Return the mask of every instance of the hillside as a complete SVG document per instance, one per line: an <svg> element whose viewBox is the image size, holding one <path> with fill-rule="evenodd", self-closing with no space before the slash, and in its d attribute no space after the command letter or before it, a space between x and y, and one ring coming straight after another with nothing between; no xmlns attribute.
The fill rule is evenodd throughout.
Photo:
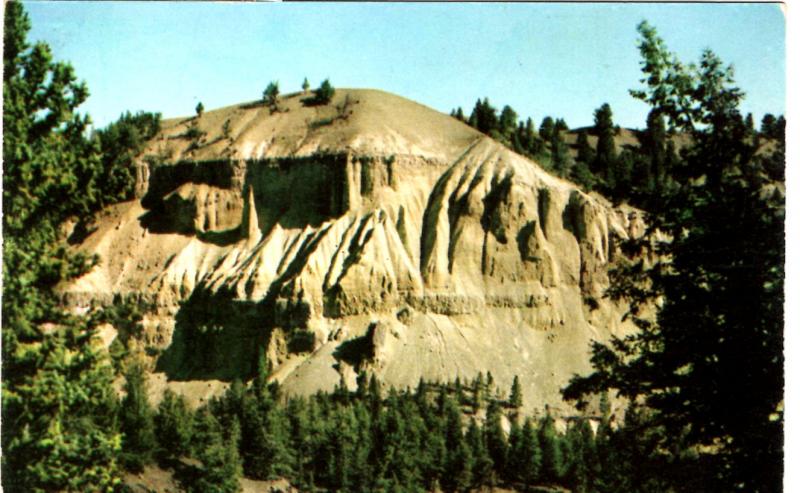
<svg viewBox="0 0 800 493"><path fill-rule="evenodd" d="M589 342L631 330L621 322L622 309L603 297L621 240L644 231L638 211L614 206L597 194L587 194L455 119L400 97L374 90L338 90L330 105L311 105L303 93L280 98L276 109L256 102L209 111L198 117L167 120L138 162L137 200L106 208L79 249L100 255L101 264L62 290L73 307L111 300L114 295L138 297L155 305L144 321L143 341L153 358L154 378L199 402L234 378L251 378L262 350L272 365L273 376L290 394L332 389L342 378L354 389L357 370L373 371L385 385L414 386L421 376L430 381L472 377L480 371L491 371L500 388L508 388L515 374L521 377L526 409L564 408L558 392L573 373L589 371ZM116 334L109 328L107 342Z"/></svg>

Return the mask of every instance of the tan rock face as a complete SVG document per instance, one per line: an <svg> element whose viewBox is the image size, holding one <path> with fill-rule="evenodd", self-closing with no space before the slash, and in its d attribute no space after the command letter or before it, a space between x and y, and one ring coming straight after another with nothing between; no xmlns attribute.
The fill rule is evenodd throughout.
<svg viewBox="0 0 800 493"><path fill-rule="evenodd" d="M602 297L620 240L643 230L637 211L612 207L604 198L584 193L454 119L404 99L377 91L339 90L330 106L304 106L301 94L283 98L276 113L257 103L207 112L201 119L170 120L149 147L138 169L140 199L105 210L83 248L102 256L101 265L66 289L73 299L107 299L115 293L145 295L159 307L146 319L147 342L162 349L156 368L175 380L249 377L254 370L258 354L264 350L273 364L276 376L291 393L333 388L343 374L348 380L359 367L374 372L388 385L413 386L420 379L472 378L478 371L491 371L500 388L508 388L515 374L523 382L526 407L561 406L558 391L573 373L588 370L589 342L631 330L621 323L621 308ZM193 141L184 135L192 124L206 135ZM226 120L233 131L223 139L221 128Z"/></svg>

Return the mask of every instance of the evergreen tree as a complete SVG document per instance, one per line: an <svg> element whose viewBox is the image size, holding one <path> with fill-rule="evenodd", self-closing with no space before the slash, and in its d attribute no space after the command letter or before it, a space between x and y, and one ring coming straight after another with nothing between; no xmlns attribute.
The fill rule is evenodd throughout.
<svg viewBox="0 0 800 493"><path fill-rule="evenodd" d="M198 102L195 109L197 118L203 117L202 116L204 112L204 106L202 102Z"/></svg>
<svg viewBox="0 0 800 493"><path fill-rule="evenodd" d="M517 128L518 115L509 105L505 105L501 112L499 120L499 131L504 137L509 138L513 135Z"/></svg>
<svg viewBox="0 0 800 493"><path fill-rule="evenodd" d="M518 449L516 451L518 464L518 478L527 488L535 484L539 479L543 462L542 453L539 443L539 439L535 430L532 419L528 418L525 422L520 434Z"/></svg>
<svg viewBox="0 0 800 493"><path fill-rule="evenodd" d="M592 163L595 157L594 152L588 141L588 134L586 130L580 130L577 135L576 145L577 149L577 155L576 160L583 163L588 164Z"/></svg>
<svg viewBox="0 0 800 493"><path fill-rule="evenodd" d="M543 480L552 483L558 483L564 469L564 463L558 435L555 429L554 421L549 413L539 422L538 439L541 450L542 458L541 475ZM523 440L526 438L523 432Z"/></svg>
<svg viewBox="0 0 800 493"><path fill-rule="evenodd" d="M174 393L171 389L167 389L163 396L154 419L155 423L156 436L163 454L169 457L179 458L189 454L192 437L192 426L193 416L184 398Z"/></svg>
<svg viewBox="0 0 800 493"><path fill-rule="evenodd" d="M553 134L555 130L555 122L550 116L546 116L542 121L539 130L539 135L543 140L548 142L551 141Z"/></svg>
<svg viewBox="0 0 800 493"><path fill-rule="evenodd" d="M69 216L85 217L99 206L102 195L98 185L101 163L96 143L85 137L88 120L74 111L89 96L85 84L77 82L71 65L53 61L49 47L42 42L31 46L26 39L31 24L20 2L10 2L5 5L4 29L3 118L3 191L2 404L2 484L9 491L99 491L113 488L120 482L117 461L121 441L114 420L116 413L111 368L94 337L97 316L76 317L61 309L53 287L84 272L93 264L89 259L72 253L59 239L59 225Z"/></svg>
<svg viewBox="0 0 800 493"><path fill-rule="evenodd" d="M455 400L456 404L460 406L464 403L465 399L463 388L460 378L457 375L454 385L454 390Z"/></svg>
<svg viewBox="0 0 800 493"><path fill-rule="evenodd" d="M445 475L443 478L443 484L445 491L452 492L468 492L473 480L472 471L474 464L474 459L471 451L467 445L465 440L462 438L455 444L455 448L448 451L445 470Z"/></svg>
<svg viewBox="0 0 800 493"><path fill-rule="evenodd" d="M315 99L317 104L328 104L332 99L336 91L327 78L320 85L316 92L316 97Z"/></svg>
<svg viewBox="0 0 800 493"><path fill-rule="evenodd" d="M512 384L510 392L509 403L510 406L515 409L518 409L522 407L523 401L521 386L517 375L515 375Z"/></svg>
<svg viewBox="0 0 800 493"><path fill-rule="evenodd" d="M595 158L595 154L588 141L588 135L585 129L578 132L576 141L577 153L576 161L570 171L570 175L571 179L589 191L593 189L596 183L596 178L589 168L593 163Z"/></svg>
<svg viewBox="0 0 800 493"><path fill-rule="evenodd" d="M502 416L500 406L495 400L491 400L488 406L484 428L484 432L486 436L487 449L494 465L495 470L499 476L504 476L509 452L504 431L502 425Z"/></svg>
<svg viewBox="0 0 800 493"><path fill-rule="evenodd" d="M474 419L471 419L465 438L467 446L470 450L473 457L473 467L472 472L473 486L479 488L493 484L492 478L493 474L493 464L488 451L484 433L482 433Z"/></svg>
<svg viewBox="0 0 800 493"><path fill-rule="evenodd" d="M567 146L563 139L561 127L557 124L553 130L550 142L550 148L551 160L550 162L552 170L559 176L564 178L567 174L569 169L569 160L570 162ZM563 122L563 120L558 120L559 122Z"/></svg>
<svg viewBox="0 0 800 493"><path fill-rule="evenodd" d="M267 86L263 93L262 97L264 102L269 106L273 108L276 106L279 93L279 86L278 81L271 81Z"/></svg>
<svg viewBox="0 0 800 493"><path fill-rule="evenodd" d="M241 449L244 471L251 477L264 480L275 479L291 474L291 469L294 459L289 448L289 434L290 424L285 414L273 400L269 394L260 395L252 393L248 393L244 396L241 427L243 431Z"/></svg>
<svg viewBox="0 0 800 493"><path fill-rule="evenodd" d="M592 478L600 474L597 465L599 460L592 430L587 420L582 420L568 428L565 441L569 443L572 458L570 462L565 481L569 488L578 493L585 493L590 491Z"/></svg>
<svg viewBox="0 0 800 493"><path fill-rule="evenodd" d="M508 482L521 482L524 475L524 453L522 448L523 444L522 433L522 428L517 420L512 420L508 436L508 451L505 466L501 472L504 479Z"/></svg>
<svg viewBox="0 0 800 493"><path fill-rule="evenodd" d="M641 396L655 415L640 426L644 429L662 427L660 451L670 450L672 461L688 461L702 481L701 491L781 491L783 371L782 335L783 313L783 197L761 193L770 180L746 138L747 130L738 108L743 93L733 86L732 72L714 53L705 50L696 68L681 64L647 23L639 25L646 88L632 93L669 119L670 126L690 135L691 143L681 154L686 164L675 174L676 188L652 216L652 224L672 240L658 244L661 260L644 270L642 263L634 263L617 277L611 295L623 294L633 301L632 313L641 331L626 338L613 340L610 346L596 345L592 359L596 371L591 377L575 379L565 391L566 398L611 388L634 401ZM654 299L660 299L655 319L644 318L636 308ZM712 446L715 451L692 459L675 449L703 451ZM686 478L675 474L672 485L681 490ZM748 365L740 363L746 354ZM646 286L635 279L646 279ZM676 439L685 436L685 444Z"/></svg>
<svg viewBox="0 0 800 493"><path fill-rule="evenodd" d="M120 409L120 423L123 436L123 462L126 468L134 472L141 472L145 466L153 460L152 454L156 447L155 429L153 411L147 398L146 377L145 370L141 362L132 361L128 366L125 376L125 396L122 401Z"/></svg>
<svg viewBox="0 0 800 493"><path fill-rule="evenodd" d="M472 405L473 413L477 413L481 407L483 402L484 396L484 388L482 373L479 373L473 381L472 388L472 396L473 394Z"/></svg>
<svg viewBox="0 0 800 493"><path fill-rule="evenodd" d="M612 111L607 102L594 112L594 132L598 139L597 143L595 160L592 167L594 172L604 178L607 190L617 190L617 177L615 177L617 153L614 139L615 129L612 117Z"/></svg>
<svg viewBox="0 0 800 493"><path fill-rule="evenodd" d="M307 93L310 87L310 86L309 82L307 78L304 78L302 85L302 89L303 93Z"/></svg>
<svg viewBox="0 0 800 493"><path fill-rule="evenodd" d="M135 114L126 111L117 121L96 132L95 137L99 142L102 159L102 170L97 182L102 183L101 205L106 205L133 199L135 190L136 176L134 161L144 150L146 143L159 132L161 115L156 113L139 112Z"/></svg>
<svg viewBox="0 0 800 493"><path fill-rule="evenodd" d="M483 100L478 99L469 120L470 126L488 135L494 130L500 130L499 121L497 115L497 110L489 102L488 98L484 98Z"/></svg>
<svg viewBox="0 0 800 493"><path fill-rule="evenodd" d="M190 492L195 493L215 492L220 493L237 493L241 489L239 481L242 475L242 468L238 450L238 445L240 437L239 423L235 420L226 437L218 421L207 409L202 409L196 414L195 451L194 455L202 464L196 477L187 485Z"/></svg>
<svg viewBox="0 0 800 493"><path fill-rule="evenodd" d="M646 130L640 139L640 146L643 153L648 159L649 166L646 172L639 181L639 186L649 194L660 194L668 184L667 180L670 172L667 168L667 137L664 117L652 109L648 114Z"/></svg>

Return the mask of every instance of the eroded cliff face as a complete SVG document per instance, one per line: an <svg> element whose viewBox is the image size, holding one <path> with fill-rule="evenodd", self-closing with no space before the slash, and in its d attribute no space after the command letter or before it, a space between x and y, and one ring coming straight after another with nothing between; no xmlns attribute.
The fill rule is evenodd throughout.
<svg viewBox="0 0 800 493"><path fill-rule="evenodd" d="M621 324L622 309L602 296L621 240L644 232L636 210L613 207L601 197L587 194L450 117L398 97L376 91L341 90L329 106L304 106L302 94L282 99L276 112L256 103L209 112L199 119L168 120L139 165L139 200L105 210L83 248L102 256L102 264L66 289L73 302L108 299L115 294L144 296L156 306L145 320L144 343L159 350L154 367L172 380L248 378L262 352L273 362L274 375L289 392L307 393L332 389L342 376L353 386L357 369L372 371L387 385L412 386L423 376L426 380L471 378L480 371L491 371L500 388L507 388L516 374L522 379L526 408L563 407L558 391L573 373L588 370L589 342L632 329ZM200 138L185 137L191 127L199 129Z"/></svg>

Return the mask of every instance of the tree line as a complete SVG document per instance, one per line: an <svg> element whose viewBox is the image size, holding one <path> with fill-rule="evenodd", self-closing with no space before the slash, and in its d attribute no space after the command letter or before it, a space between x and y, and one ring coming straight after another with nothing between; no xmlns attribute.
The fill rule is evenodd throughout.
<svg viewBox="0 0 800 493"><path fill-rule="evenodd" d="M331 393L318 393L310 397L287 397L277 384L269 383L262 363L260 373L248 386L236 381L224 395L193 411L183 398L168 390L155 410L147 404L145 374L140 365L132 363L126 374L126 394L119 409L124 466L135 473L151 462L173 469L186 491L237 492L241 476L262 480L287 479L302 491L383 492L423 492L427 491L464 492L500 485L522 491L544 488L563 487L575 492L651 491L659 483L634 467L640 453L655 453L639 440L629 440L635 432L633 413L628 426L615 427L606 401L602 401L596 431L588 419L572 419L562 433L549 413L538 419L523 416L519 408L522 397L518 378L514 380L508 400L500 397L490 374L480 374L470 382L431 383L421 380L415 389L383 389L375 377L360 373L356 390L350 392L343 382Z"/></svg>
<svg viewBox="0 0 800 493"><path fill-rule="evenodd" d="M503 106L499 114L486 97L477 100L468 118L460 107L450 112L451 116L490 136L520 154L535 160L549 171L561 177L569 179L588 191L595 190L615 201L626 201L647 210L657 208L665 193L672 192L681 178L673 175L680 173L681 160L680 142L692 137L690 132L681 132L674 126L667 127L665 116L659 109L649 111L644 129L632 131L638 144L618 146L615 138L623 131L613 122L613 113L609 104L605 103L595 110L593 127L574 130L575 140L573 144L566 144L565 135L571 131L563 119L544 116L537 130L531 117L522 121L515 110L508 105ZM785 119L782 114L777 117L769 113L764 115L759 130L754 127L752 114L736 116L741 122L744 133L740 136L757 150L766 142L782 143L785 139ZM783 180L783 166L776 166L769 169L774 180ZM590 135L594 140L594 145L590 144Z"/></svg>

